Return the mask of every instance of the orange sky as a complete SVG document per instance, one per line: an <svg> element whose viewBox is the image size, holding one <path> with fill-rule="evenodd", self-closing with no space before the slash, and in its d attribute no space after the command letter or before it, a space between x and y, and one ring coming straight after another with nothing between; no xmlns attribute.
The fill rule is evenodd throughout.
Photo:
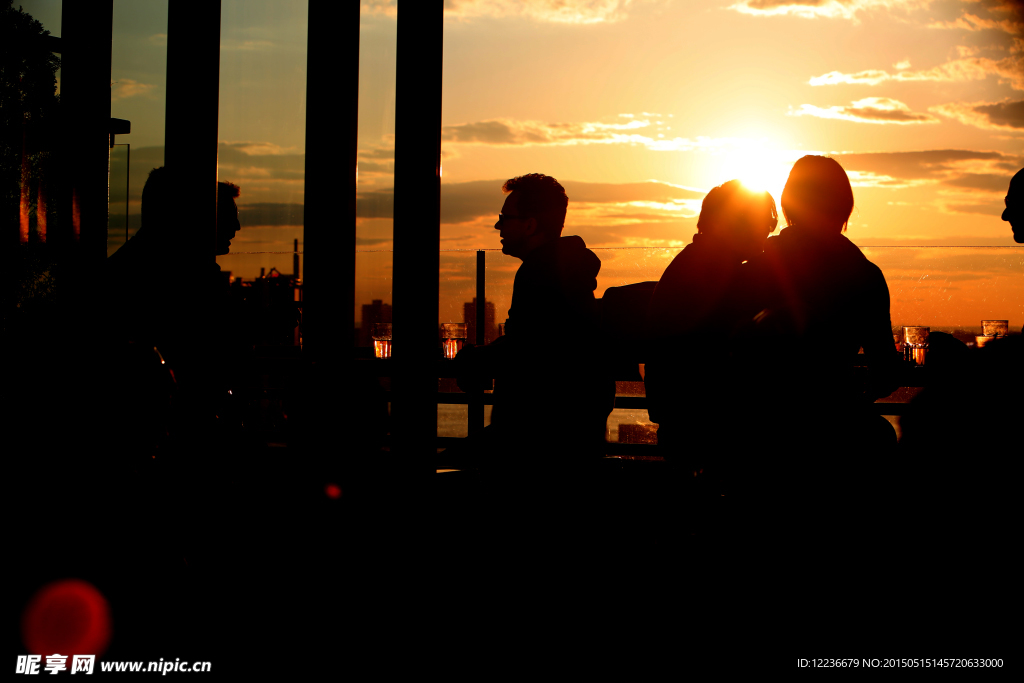
<svg viewBox="0 0 1024 683"><path fill-rule="evenodd" d="M841 161L853 181L856 205L847 236L861 246L1012 246L1010 230L999 218L1007 181L1024 163L1024 24L1004 0L726 0L695 3L678 0L448 0L444 27L442 249L497 248L492 225L501 203L500 183L513 175L540 171L562 180L571 199L565 234L580 234L592 248L650 247L642 256L605 253L601 287L625 278L658 279L657 249L678 250L691 240L701 197L709 188L735 177L762 184L778 199L791 163L805 153L828 153ZM292 239L302 236L306 6L305 0L223 0L220 176L241 185L241 231L221 266L249 278L271 264L290 271L290 258L241 253L290 251ZM393 175L396 2L364 0L361 36L358 251L390 250ZM133 120L132 133L117 140L131 143L133 212L148 168L162 163L166 3L115 0L112 115ZM894 291L894 309L914 318L973 320L986 305L915 308L940 294L918 295L941 278L947 300L992 301L993 285L1007 317L1024 319L1024 252L1006 248L1000 252L874 252ZM388 257L359 254L358 301L391 296ZM471 272L441 273L443 308ZM115 163L111 206L124 199ZM43 15L54 1L34 0ZM626 262L648 264L639 270L619 266ZM914 273L922 285L904 287Z"/></svg>

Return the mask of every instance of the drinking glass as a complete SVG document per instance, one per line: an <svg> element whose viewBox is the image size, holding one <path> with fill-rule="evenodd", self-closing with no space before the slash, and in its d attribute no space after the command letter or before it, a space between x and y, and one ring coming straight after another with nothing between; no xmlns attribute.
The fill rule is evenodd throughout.
<svg viewBox="0 0 1024 683"><path fill-rule="evenodd" d="M1008 324L1008 320L982 320L981 323L984 336L1007 336L1009 327Z"/></svg>
<svg viewBox="0 0 1024 683"><path fill-rule="evenodd" d="M373 323L371 330L371 336L374 341L374 353L376 358L391 358L392 330L392 323Z"/></svg>
<svg viewBox="0 0 1024 683"><path fill-rule="evenodd" d="M922 326L903 326L903 335L904 341L903 346L904 356L905 360L911 361L917 365L924 365L927 353L930 328Z"/></svg>
<svg viewBox="0 0 1024 683"><path fill-rule="evenodd" d="M443 357L447 359L454 359L457 354L464 346L468 337L468 327L466 323L442 323L441 330Z"/></svg>
<svg viewBox="0 0 1024 683"><path fill-rule="evenodd" d="M983 348L987 344L998 338L993 335L979 335L975 337L976 343L977 348Z"/></svg>

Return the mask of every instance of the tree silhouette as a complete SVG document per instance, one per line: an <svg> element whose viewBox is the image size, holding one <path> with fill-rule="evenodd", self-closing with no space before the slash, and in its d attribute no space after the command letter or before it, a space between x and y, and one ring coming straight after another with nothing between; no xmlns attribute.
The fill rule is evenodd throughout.
<svg viewBox="0 0 1024 683"><path fill-rule="evenodd" d="M53 300L55 292L52 260L39 243L43 226L56 224L58 201L47 201L57 197L53 158L59 126L59 96L56 91L60 58L52 52L53 40L41 23L25 12L12 6L12 0L0 0L0 208L0 228L4 242L14 249L6 271L8 277L6 303L11 308L24 310ZM25 234L30 219L32 230Z"/></svg>

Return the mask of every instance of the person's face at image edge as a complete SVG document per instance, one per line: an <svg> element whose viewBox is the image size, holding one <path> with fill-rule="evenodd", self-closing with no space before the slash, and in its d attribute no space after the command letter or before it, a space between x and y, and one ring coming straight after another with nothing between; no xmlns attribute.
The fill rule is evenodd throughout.
<svg viewBox="0 0 1024 683"><path fill-rule="evenodd" d="M230 243L240 228L237 206L233 198L229 200L230 204L227 204L222 201L218 211L218 218L217 255L224 255L229 253L230 249Z"/></svg>
<svg viewBox="0 0 1024 683"><path fill-rule="evenodd" d="M1001 216L1002 220L1009 222L1012 230L1015 242L1024 244L1024 209L1024 204L1021 197L1024 192L1016 186L1020 181L1015 184L1012 180L1004 200L1005 208Z"/></svg>

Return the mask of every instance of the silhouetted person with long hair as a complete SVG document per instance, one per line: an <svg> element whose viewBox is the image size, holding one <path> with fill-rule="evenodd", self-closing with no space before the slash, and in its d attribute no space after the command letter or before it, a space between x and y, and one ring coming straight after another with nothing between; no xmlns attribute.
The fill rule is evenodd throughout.
<svg viewBox="0 0 1024 683"><path fill-rule="evenodd" d="M484 347L467 347L459 355L460 374L495 380L493 418L485 439L487 453L480 453L481 464L495 464L503 460L535 458L540 453L554 465L603 456L606 421L614 402L614 381L601 371L597 335L598 317L594 294L601 262L579 236L561 236L569 201L562 186L554 178L536 173L508 179L501 188L507 195L495 227L500 233L503 253L523 260L517 272L504 336Z"/></svg>
<svg viewBox="0 0 1024 683"><path fill-rule="evenodd" d="M781 374L786 386L774 388L827 405L827 410L841 411L889 395L896 387L899 358L893 339L888 288L881 270L867 259L858 247L843 235L855 201L846 171L832 158L806 155L795 163L782 194L781 206L788 225L779 235L768 240L764 253L752 261L754 267L753 300L756 304L755 327L770 333L766 340L782 362L790 364ZM866 364L870 371L866 384L851 381L851 366Z"/></svg>
<svg viewBox="0 0 1024 683"><path fill-rule="evenodd" d="M740 275L745 262L759 254L777 223L776 205L769 193L750 190L736 179L712 189L704 198L693 242L679 253L664 272L655 290L648 310L649 358L644 372L650 419L659 424L658 444L665 457L682 464L685 469L716 477L716 486L725 484L720 468L729 458L734 439L726 433L734 431L736 398L728 349L731 337L741 321L742 309L736 297L742 296Z"/></svg>
<svg viewBox="0 0 1024 683"><path fill-rule="evenodd" d="M896 435L891 425L875 411L871 403L897 389L900 360L891 331L889 291L882 272L843 234L855 202L846 171L832 158L806 155L794 164L781 197L781 207L788 226L767 242L764 253L751 261L750 322L737 357L738 365L745 368L746 393L757 406L772 407L751 424L757 435L761 458L749 472L749 488L798 506L801 523L832 518L822 510L849 515L878 491L875 487L883 481L875 471L895 455ZM851 505L844 494L853 492L864 497ZM865 375L856 375L854 367L867 365Z"/></svg>

